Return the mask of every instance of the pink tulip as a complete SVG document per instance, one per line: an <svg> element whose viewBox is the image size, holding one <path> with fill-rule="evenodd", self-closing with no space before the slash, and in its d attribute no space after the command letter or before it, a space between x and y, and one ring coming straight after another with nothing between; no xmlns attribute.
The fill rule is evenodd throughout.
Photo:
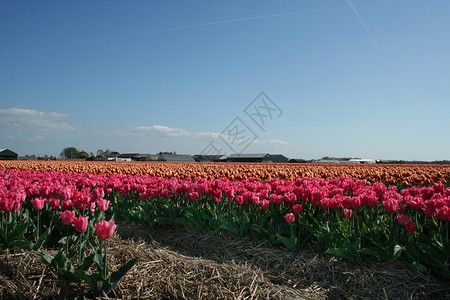
<svg viewBox="0 0 450 300"><path fill-rule="evenodd" d="M100 198L102 199L98 199L96 203L98 208L100 211L104 211L108 210L108 209L110 202L109 200L104 199Z"/></svg>
<svg viewBox="0 0 450 300"><path fill-rule="evenodd" d="M444 221L450 221L450 206L444 206L438 209L437 210L439 218Z"/></svg>
<svg viewBox="0 0 450 300"><path fill-rule="evenodd" d="M269 200L274 203L277 203L278 199L279 198L277 194L272 194L269 196Z"/></svg>
<svg viewBox="0 0 450 300"><path fill-rule="evenodd" d="M420 198L418 197L411 196L407 196L406 199L406 204L412 208L413 209L421 209L422 207L422 202Z"/></svg>
<svg viewBox="0 0 450 300"><path fill-rule="evenodd" d="M284 200L284 197L281 195L274 195L276 196L275 198L275 202L278 206L279 205L283 204Z"/></svg>
<svg viewBox="0 0 450 300"><path fill-rule="evenodd" d="M87 228L88 224L88 216L84 217L80 216L77 218L73 219L72 224L73 222L76 231L81 232L85 232Z"/></svg>
<svg viewBox="0 0 450 300"><path fill-rule="evenodd" d="M5 211L10 211L14 208L15 204L14 200L8 197L6 197L2 199L0 197L0 210Z"/></svg>
<svg viewBox="0 0 450 300"><path fill-rule="evenodd" d="M267 190L262 190L258 193L258 197L261 199L265 199L269 198L269 191Z"/></svg>
<svg viewBox="0 0 450 300"><path fill-rule="evenodd" d="M251 197L252 204L256 206L260 204L260 200L258 195L256 194L252 194Z"/></svg>
<svg viewBox="0 0 450 300"><path fill-rule="evenodd" d="M198 200L199 198L199 193L197 192L192 192L188 193L188 196L190 200Z"/></svg>
<svg viewBox="0 0 450 300"><path fill-rule="evenodd" d="M102 188L96 188L93 192L94 198L96 199L100 199L104 197L105 195L104 189Z"/></svg>
<svg viewBox="0 0 450 300"><path fill-rule="evenodd" d="M116 227L114 220L108 221L103 220L94 225L97 236L101 239L109 239L114 234Z"/></svg>
<svg viewBox="0 0 450 300"><path fill-rule="evenodd" d="M356 210L356 209L360 209L362 204L361 201L361 197L359 196L355 196L353 197L352 198L352 205L351 209Z"/></svg>
<svg viewBox="0 0 450 300"><path fill-rule="evenodd" d="M292 206L294 213L294 214L298 215L299 214L303 211L302 204L296 204Z"/></svg>
<svg viewBox="0 0 450 300"><path fill-rule="evenodd" d="M150 194L146 192L141 192L139 195L141 201L145 201L149 199L148 198L150 197Z"/></svg>
<svg viewBox="0 0 450 300"><path fill-rule="evenodd" d="M60 194L64 201L65 200L70 200L72 197L72 189L68 187L64 189L65 190L60 191Z"/></svg>
<svg viewBox="0 0 450 300"><path fill-rule="evenodd" d="M237 205L242 205L244 202L243 196L242 195L238 195L238 197L237 195L235 201Z"/></svg>
<svg viewBox="0 0 450 300"><path fill-rule="evenodd" d="M36 198L31 200L32 205L35 210L42 210L44 206L45 202L45 199L43 198Z"/></svg>
<svg viewBox="0 0 450 300"><path fill-rule="evenodd" d="M261 199L260 203L259 203L262 209L265 210L269 209L270 205L270 201L266 199L262 200Z"/></svg>
<svg viewBox="0 0 450 300"><path fill-rule="evenodd" d="M312 191L311 204L315 206L319 204L319 203L324 197L323 191L317 188L314 188Z"/></svg>
<svg viewBox="0 0 450 300"><path fill-rule="evenodd" d="M73 209L73 202L70 200L65 200L67 201L63 201L61 202L62 206L62 209L65 210L69 210Z"/></svg>
<svg viewBox="0 0 450 300"><path fill-rule="evenodd" d="M295 221L295 214L293 213L288 213L285 215L285 219L287 223L294 223Z"/></svg>
<svg viewBox="0 0 450 300"><path fill-rule="evenodd" d="M320 201L321 210L322 209L329 209L331 207L330 200L332 199L328 198L322 198Z"/></svg>
<svg viewBox="0 0 450 300"><path fill-rule="evenodd" d="M385 201L384 200L383 204L386 211L386 212L391 213L393 213L397 211L399 207L398 208L398 204L395 199L389 199Z"/></svg>
<svg viewBox="0 0 450 300"><path fill-rule="evenodd" d="M406 222L409 221L409 217L406 215L398 215L397 218L399 224L404 225L405 225Z"/></svg>
<svg viewBox="0 0 450 300"><path fill-rule="evenodd" d="M352 216L352 210L348 209L344 209L344 214L345 218L350 219Z"/></svg>
<svg viewBox="0 0 450 300"><path fill-rule="evenodd" d="M214 193L214 197L217 198L222 198L222 190L218 189L219 190L215 190Z"/></svg>
<svg viewBox="0 0 450 300"><path fill-rule="evenodd" d="M422 211L426 214L424 215L428 218L434 217L436 214L435 205L434 201L430 200L427 200L422 203Z"/></svg>
<svg viewBox="0 0 450 300"><path fill-rule="evenodd" d="M163 189L161 192L161 196L169 198L171 196L169 190L167 189ZM126 194L125 195L126 197Z"/></svg>
<svg viewBox="0 0 450 300"><path fill-rule="evenodd" d="M387 189L385 185L384 184L380 182L376 182L375 184L374 182L373 188L377 196L380 200L382 200L384 199L384 195Z"/></svg>
<svg viewBox="0 0 450 300"><path fill-rule="evenodd" d="M434 192L434 193L439 194L444 194L445 190L445 187L443 183L435 183L432 188Z"/></svg>
<svg viewBox="0 0 450 300"><path fill-rule="evenodd" d="M49 199L48 201L51 207L57 209L55 208L59 208L60 204L60 200L59 199L51 198L53 199Z"/></svg>
<svg viewBox="0 0 450 300"><path fill-rule="evenodd" d="M120 190L120 192L123 197L126 197L128 194L128 190L124 189Z"/></svg>
<svg viewBox="0 0 450 300"><path fill-rule="evenodd" d="M64 211L60 211L59 213L61 217L61 219L64 225L71 225L75 218L75 211L71 210L66 210Z"/></svg>
<svg viewBox="0 0 450 300"><path fill-rule="evenodd" d="M341 203L344 208L349 209L353 208L353 198L349 196L344 196L342 199Z"/></svg>
<svg viewBox="0 0 450 300"><path fill-rule="evenodd" d="M361 203L366 205L370 207L374 207L377 206L378 202L378 199L376 193L372 190L366 190L361 196Z"/></svg>
<svg viewBox="0 0 450 300"><path fill-rule="evenodd" d="M21 208L22 203L20 202L15 202L14 205L13 209L16 210L20 210Z"/></svg>
<svg viewBox="0 0 450 300"><path fill-rule="evenodd" d="M285 201L290 203L292 204L296 202L297 202L297 197L294 193L290 192L289 192L284 195L284 197Z"/></svg>
<svg viewBox="0 0 450 300"><path fill-rule="evenodd" d="M225 195L229 200L233 200L235 196L235 190L234 188L230 188L230 189L225 190Z"/></svg>
<svg viewBox="0 0 450 300"><path fill-rule="evenodd" d="M408 220L409 221L406 221L404 225L407 231L407 232L412 233L416 231L416 225L415 223Z"/></svg>

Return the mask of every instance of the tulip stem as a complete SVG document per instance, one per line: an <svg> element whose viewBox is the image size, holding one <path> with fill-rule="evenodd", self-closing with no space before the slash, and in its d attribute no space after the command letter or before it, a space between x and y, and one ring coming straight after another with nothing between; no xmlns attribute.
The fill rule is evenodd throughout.
<svg viewBox="0 0 450 300"><path fill-rule="evenodd" d="M389 233L388 233L390 237L393 233L393 218L392 213L389 213L390 223L389 229Z"/></svg>
<svg viewBox="0 0 450 300"><path fill-rule="evenodd" d="M105 251L104 258L104 273L103 275L105 281L107 278L108 273L107 256L107 239L104 239L104 253Z"/></svg>
<svg viewBox="0 0 450 300"><path fill-rule="evenodd" d="M8 216L6 217L5 228L5 234L7 237L8 233L8 221L10 212L8 210ZM6 247L6 262L8 266L9 264L9 249L10 248ZM3 212L2 214L2 220L3 218Z"/></svg>
<svg viewBox="0 0 450 300"><path fill-rule="evenodd" d="M37 215L37 237L36 241L39 240L39 235L40 231L39 233L40 229L39 231L40 227L40 210L38 210Z"/></svg>
<svg viewBox="0 0 450 300"><path fill-rule="evenodd" d="M83 233L81 232L80 231L79 244L79 251L78 262L78 266L82 265L81 264L82 258L82 248L81 250L82 246L81 248L82 244L81 246L82 242L82 237Z"/></svg>
<svg viewBox="0 0 450 300"><path fill-rule="evenodd" d="M449 231L448 228L449 230L448 226L449 228L448 224L449 226L449 221L445 221L446 223L446 244L448 244L448 241Z"/></svg>
<svg viewBox="0 0 450 300"><path fill-rule="evenodd" d="M69 229L67 225L66 227L66 233L67 231L66 238L66 256L69 257Z"/></svg>

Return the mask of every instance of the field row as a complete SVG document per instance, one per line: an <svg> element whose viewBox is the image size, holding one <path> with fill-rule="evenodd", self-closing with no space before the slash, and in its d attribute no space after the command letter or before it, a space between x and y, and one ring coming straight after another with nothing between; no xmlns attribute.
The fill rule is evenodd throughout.
<svg viewBox="0 0 450 300"><path fill-rule="evenodd" d="M0 161L0 169L8 169L42 171L73 172L79 173L102 174L106 176L115 175L130 175L137 176L146 175L164 178L176 178L196 180L202 178L212 179L227 178L233 181L237 181L252 178L259 180L276 179L292 180L304 177L330 179L340 177L349 177L370 183L381 182L387 185L400 185L404 187L409 187L414 185L427 186L437 183L449 184L450 178L450 165L367 165L305 164L264 164L250 163L246 164L238 163L177 163L155 162L97 162L55 161Z"/></svg>
<svg viewBox="0 0 450 300"><path fill-rule="evenodd" d="M252 178L237 181L226 178L215 179L165 178L148 176L114 175L106 176L102 174L45 172L8 170L0 172L0 209L2 213L2 238L0 248L6 249L20 245L30 229L38 228L37 235L29 241L38 245L43 242L38 233L52 232L51 238L64 238L67 226L73 225L73 232L87 232L86 242L100 249L93 236L100 222L113 218L142 223L152 226L171 224L181 225L190 230L202 230L227 231L240 236L252 234L293 249L314 245L332 254L359 261L371 256L388 261L393 261L401 257L411 262L416 269L425 272L431 270L438 271L445 277L449 277L450 245L448 239L448 224L450 220L450 189L440 182L428 187L416 187L399 189L395 186L388 186L381 182L371 184L358 179L343 176L327 180L316 177L304 177L293 180L269 179L263 181ZM18 226L27 229L16 236Z"/></svg>

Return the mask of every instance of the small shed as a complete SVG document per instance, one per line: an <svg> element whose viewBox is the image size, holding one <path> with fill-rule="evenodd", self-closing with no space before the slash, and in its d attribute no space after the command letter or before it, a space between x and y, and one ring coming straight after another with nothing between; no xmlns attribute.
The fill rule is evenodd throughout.
<svg viewBox="0 0 450 300"><path fill-rule="evenodd" d="M0 149L0 160L17 160L18 158L18 154L15 152L9 149Z"/></svg>
<svg viewBox="0 0 450 300"><path fill-rule="evenodd" d="M288 158L283 155L279 154L259 153L255 154L232 154L228 157L227 161L230 162L245 162L266 163L286 163L288 162Z"/></svg>

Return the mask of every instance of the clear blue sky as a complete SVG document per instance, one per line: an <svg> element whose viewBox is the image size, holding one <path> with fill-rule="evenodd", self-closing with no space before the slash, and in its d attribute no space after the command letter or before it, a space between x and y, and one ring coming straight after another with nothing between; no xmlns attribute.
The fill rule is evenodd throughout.
<svg viewBox="0 0 450 300"><path fill-rule="evenodd" d="M323 156L348 156L365 158L425 160L450 159L450 1L380 0L256 1L0 1L0 148L10 148L20 154L58 155L64 147L71 146L94 153L100 148L124 152L156 153L162 150L198 155L210 142L226 154L264 152L281 153L291 158L319 158ZM245 108L257 106L260 92L264 92L280 110L267 111L260 107L260 113L266 112L262 129L245 112ZM231 140L229 134L233 128L245 128L251 140Z"/></svg>

